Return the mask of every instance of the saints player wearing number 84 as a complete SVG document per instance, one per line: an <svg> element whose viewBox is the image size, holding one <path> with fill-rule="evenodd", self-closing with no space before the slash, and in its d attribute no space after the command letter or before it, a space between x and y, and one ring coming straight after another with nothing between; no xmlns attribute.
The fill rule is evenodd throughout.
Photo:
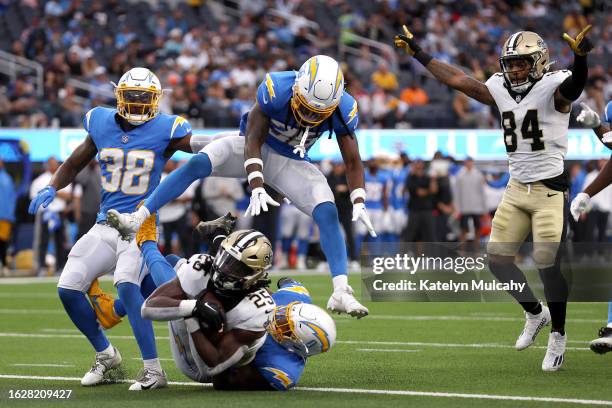
<svg viewBox="0 0 612 408"><path fill-rule="evenodd" d="M76 175L96 156L100 163L102 177L101 204L96 223L72 248L58 283L58 293L67 313L75 325L87 338L96 352L95 364L81 380L82 385L87 386L102 383L104 372L121 364L121 356L108 340L98 322L105 328L109 328L121 321L112 306L114 302L98 287L97 278L114 270L114 281L127 313L144 362L144 369L129 390L141 390L162 387L167 383L157 356L152 322L141 318L140 310L148 289L154 287L146 269L141 269L142 259L135 242L124 240L116 230L107 225L106 213L109 208L117 208L129 212L134 211L139 203L148 196L159 183L162 170L167 160L178 150L188 152L199 151L198 136L192 137L190 124L183 118L158 112L162 94L161 81L147 68L133 68L124 74L115 88L117 109L94 107L84 116L83 125L88 134L83 143L77 147L54 175L49 185L42 189L30 204L29 213L35 214L41 205L45 209L59 191L73 181ZM89 295L92 304L88 303L85 293Z"/></svg>
<svg viewBox="0 0 612 408"><path fill-rule="evenodd" d="M403 49L419 62L441 82L487 105L495 105L501 113L501 122L509 163L511 179L493 219L491 237L487 250L490 256L490 270L503 282L512 280L526 283L525 277L513 261L521 244L531 231L534 243L534 258L544 284L548 307L543 306L528 288L523 293L509 292L525 309L526 321L523 331L516 342L516 350L522 350L530 346L541 329L552 322L552 330L542 368L546 371L557 371L562 365L567 341L565 330L567 284L559 270L558 243L564 239L566 227L566 192L569 184L564 169L564 159L567 149L567 132L572 101L579 97L587 80L587 54L593 46L585 36L591 26L587 27L574 38L565 33L563 37L574 53L574 62L572 70L551 71L548 48L542 38L534 32L520 31L510 36L503 46L500 61L501 72L493 75L484 83L469 76L459 69L432 57L419 46L411 33L404 25L403 32L395 37L395 46Z"/></svg>

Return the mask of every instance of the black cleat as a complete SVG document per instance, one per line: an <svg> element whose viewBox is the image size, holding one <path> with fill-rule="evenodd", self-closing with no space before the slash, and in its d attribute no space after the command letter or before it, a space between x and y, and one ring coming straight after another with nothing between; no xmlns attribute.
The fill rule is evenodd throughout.
<svg viewBox="0 0 612 408"><path fill-rule="evenodd" d="M608 327L603 327L599 329L598 338L590 342L590 349L594 352L600 354L604 354L608 352L612 351L612 328Z"/></svg>
<svg viewBox="0 0 612 408"><path fill-rule="evenodd" d="M213 220L199 222L195 228L204 242L211 244L216 237L229 235L233 230L236 223L237 217L233 217L229 212L225 215Z"/></svg>

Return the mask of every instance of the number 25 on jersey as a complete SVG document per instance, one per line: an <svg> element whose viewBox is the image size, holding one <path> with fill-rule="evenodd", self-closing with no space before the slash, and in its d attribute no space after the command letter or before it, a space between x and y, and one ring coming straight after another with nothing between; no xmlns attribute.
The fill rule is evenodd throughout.
<svg viewBox="0 0 612 408"><path fill-rule="evenodd" d="M99 154L99 160L101 164L102 172L102 188L108 192L116 192L120 190L125 194L130 195L140 195L146 193L150 180L150 174L153 168L155 159L155 153L150 150L131 150L127 152L118 148L103 148Z"/></svg>

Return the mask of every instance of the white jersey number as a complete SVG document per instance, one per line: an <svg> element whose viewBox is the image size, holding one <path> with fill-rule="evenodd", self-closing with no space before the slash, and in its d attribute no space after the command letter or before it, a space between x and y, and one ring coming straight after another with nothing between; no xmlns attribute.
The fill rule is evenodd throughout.
<svg viewBox="0 0 612 408"><path fill-rule="evenodd" d="M527 111L523 120L521 128L521 135L523 139L532 139L531 145L532 151L544 150L543 133L539 126L538 115L537 110L533 109ZM507 152L515 152L518 146L517 140L515 115L513 111L507 111L502 113L502 124L504 131L504 144L505 142Z"/></svg>
<svg viewBox="0 0 612 408"><path fill-rule="evenodd" d="M124 194L131 195L140 195L146 193L150 180L150 174L154 166L155 152L148 150L134 150L128 151L126 155L122 149L114 148L105 148L100 151L99 158L100 162L106 163L105 167L105 171L102 176L102 188L109 192L115 192L120 189Z"/></svg>

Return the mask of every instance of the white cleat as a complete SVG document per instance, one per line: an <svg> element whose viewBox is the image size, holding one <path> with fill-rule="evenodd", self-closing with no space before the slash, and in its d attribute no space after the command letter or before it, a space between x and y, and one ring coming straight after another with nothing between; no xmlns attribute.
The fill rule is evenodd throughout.
<svg viewBox="0 0 612 408"><path fill-rule="evenodd" d="M139 373L137 377L136 382L129 387L129 391L136 391L147 390L166 387L167 385L167 379L166 374L163 370L160 372L155 370L144 368Z"/></svg>
<svg viewBox="0 0 612 408"><path fill-rule="evenodd" d="M358 301L356 299L353 295L353 289L348 285L344 287L335 289L328 301L327 308L331 311L339 314L344 313L348 314L359 319L368 315L370 311Z"/></svg>
<svg viewBox="0 0 612 408"><path fill-rule="evenodd" d="M546 354L542 363L542 370L547 371L556 371L560 369L564 361L564 355L566 347L567 339L567 334L563 335L557 332L551 332L549 336L548 345Z"/></svg>
<svg viewBox="0 0 612 408"><path fill-rule="evenodd" d="M116 210L112 209L107 212L107 221L110 226L119 232L123 239L128 240L132 239L146 218L141 219L138 212L130 213L120 213Z"/></svg>
<svg viewBox="0 0 612 408"><path fill-rule="evenodd" d="M542 305L542 312L538 314L532 314L528 312L525 312L526 322L523 330L516 342L515 347L518 351L524 350L534 343L535 339L543 327L547 326L551 322L551 318L549 308Z"/></svg>
<svg viewBox="0 0 612 408"><path fill-rule="evenodd" d="M86 386L91 386L100 384L104 379L104 375L107 371L118 367L122 363L122 358L118 350L113 347L114 354L112 355L105 353L96 353L96 359L94 364L90 370L84 376L81 380L81 385Z"/></svg>
<svg viewBox="0 0 612 408"><path fill-rule="evenodd" d="M590 349L594 352L600 354L604 354L608 352L612 351L612 327L602 327L599 331L599 338L596 339L590 342Z"/></svg>

